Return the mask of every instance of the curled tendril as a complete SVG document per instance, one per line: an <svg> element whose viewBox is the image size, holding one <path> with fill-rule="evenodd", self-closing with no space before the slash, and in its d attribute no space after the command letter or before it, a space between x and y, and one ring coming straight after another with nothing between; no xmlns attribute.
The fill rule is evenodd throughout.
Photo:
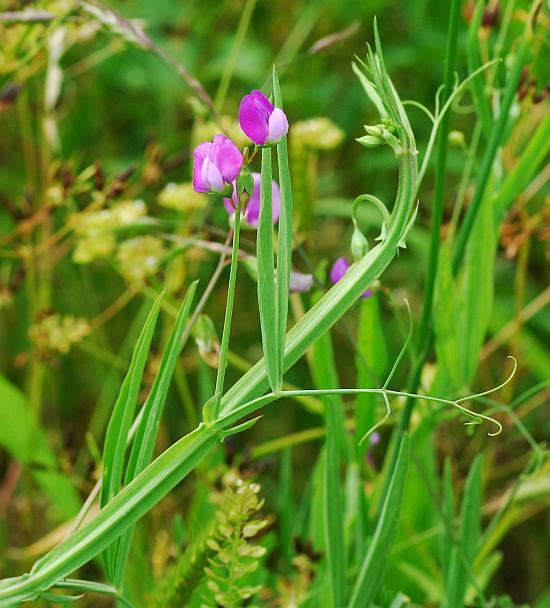
<svg viewBox="0 0 550 608"><path fill-rule="evenodd" d="M507 358L512 360L514 366L512 371L507 379L497 386L491 389L469 396L465 397L455 400L455 403L460 403L464 401L476 399L483 396L496 392L503 388L511 382L517 371L517 361L515 357L510 354Z"/></svg>
<svg viewBox="0 0 550 608"><path fill-rule="evenodd" d="M352 206L352 220L355 226L357 226L357 219L356 215L359 204L365 201L368 202L372 202L377 208L381 214L383 218L383 224L388 225L391 219L390 214L385 204L377 197L371 194L362 194L355 199Z"/></svg>
<svg viewBox="0 0 550 608"><path fill-rule="evenodd" d="M382 419L372 426L361 438L358 445L361 446L376 430L382 426L391 415L391 408L389 400L386 391L384 391L380 394L382 394L386 407L386 411Z"/></svg>
<svg viewBox="0 0 550 608"><path fill-rule="evenodd" d="M386 389L390 382L406 351L411 342L413 333L413 324L412 313L410 305L407 299L403 299L404 303L407 309L408 317L408 331L404 343L384 384L382 390Z"/></svg>

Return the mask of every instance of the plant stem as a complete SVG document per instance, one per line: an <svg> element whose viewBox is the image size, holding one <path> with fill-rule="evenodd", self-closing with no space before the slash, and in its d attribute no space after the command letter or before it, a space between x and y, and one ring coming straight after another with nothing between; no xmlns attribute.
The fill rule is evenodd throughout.
<svg viewBox="0 0 550 608"><path fill-rule="evenodd" d="M234 227L230 274L225 314L219 361L216 380L215 391L216 398L214 412L215 418L217 418L220 410L220 404L223 391L226 367L234 301L239 251L239 241L241 217L240 203L239 201L234 217Z"/></svg>
<svg viewBox="0 0 550 608"><path fill-rule="evenodd" d="M449 113L446 111L441 121L435 179L435 189L432 213L432 219L427 273L417 345L417 360L409 378L408 387L409 392L415 392L418 386L421 372L431 344L431 320L435 285L439 256L441 227L443 212L444 189L449 123ZM455 68L461 0L453 0L451 7L449 21L449 32L446 51L443 98L443 106L452 92ZM407 430L414 402L410 397L406 403L401 422L401 430Z"/></svg>

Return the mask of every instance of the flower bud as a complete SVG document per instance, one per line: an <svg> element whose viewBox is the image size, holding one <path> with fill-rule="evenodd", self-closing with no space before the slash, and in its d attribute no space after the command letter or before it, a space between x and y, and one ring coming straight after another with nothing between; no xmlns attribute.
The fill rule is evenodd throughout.
<svg viewBox="0 0 550 608"><path fill-rule="evenodd" d="M354 260L357 261L361 259L368 252L369 248L368 243L366 238L356 225L351 240L351 250Z"/></svg>
<svg viewBox="0 0 550 608"><path fill-rule="evenodd" d="M465 137L463 132L457 130L453 130L449 132L448 137L449 144L455 147L460 148L465 148L466 144L465 141Z"/></svg>

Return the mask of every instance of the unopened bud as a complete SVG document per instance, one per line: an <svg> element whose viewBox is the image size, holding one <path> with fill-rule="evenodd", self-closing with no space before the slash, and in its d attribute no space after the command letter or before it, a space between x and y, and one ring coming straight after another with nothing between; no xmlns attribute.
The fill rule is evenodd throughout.
<svg viewBox="0 0 550 608"><path fill-rule="evenodd" d="M353 233L351 241L351 250L354 260L357 261L361 259L367 253L369 249L368 242L366 238L356 225Z"/></svg>

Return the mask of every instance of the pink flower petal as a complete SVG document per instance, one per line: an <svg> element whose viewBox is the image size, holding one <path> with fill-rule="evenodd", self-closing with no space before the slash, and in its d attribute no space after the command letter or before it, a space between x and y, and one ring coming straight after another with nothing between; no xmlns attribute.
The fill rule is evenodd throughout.
<svg viewBox="0 0 550 608"><path fill-rule="evenodd" d="M274 143L278 141L287 134L289 126L287 118L282 109L275 108L269 118L268 125L268 130L267 141Z"/></svg>
<svg viewBox="0 0 550 608"><path fill-rule="evenodd" d="M331 269L330 274L330 278L332 283L334 284L341 280L350 268L350 264L346 257L339 257L334 263ZM373 292L369 288L362 293L361 298L363 299L367 298L371 296Z"/></svg>
<svg viewBox="0 0 550 608"><path fill-rule="evenodd" d="M253 90L249 95L255 104L261 109L262 109L267 119L274 109L274 107L266 96L259 90Z"/></svg>
<svg viewBox="0 0 550 608"><path fill-rule="evenodd" d="M233 141L229 139L224 135L219 134L214 137L212 150L210 157L213 162L221 173L224 182L229 183L235 179L239 173L242 165L243 159L241 153Z"/></svg>
<svg viewBox="0 0 550 608"><path fill-rule="evenodd" d="M342 279L348 270L350 266L348 260L344 257L339 257L334 263L331 269L330 274L331 283L335 284Z"/></svg>
<svg viewBox="0 0 550 608"><path fill-rule="evenodd" d="M260 174L254 171L252 175L254 182L254 189L251 197L247 205L245 216L246 222L251 226L257 228L260 209ZM273 219L273 224L277 223L280 211L280 190L278 185L273 179L272 184L272 197ZM232 215L236 212L230 201L227 197L224 200L224 205L228 213ZM232 197L235 207L237 204L237 195L235 191Z"/></svg>
<svg viewBox="0 0 550 608"><path fill-rule="evenodd" d="M201 182L207 187L209 192L223 192L224 186L224 181L221 173L217 166L209 158L205 158L201 170Z"/></svg>
<svg viewBox="0 0 550 608"><path fill-rule="evenodd" d="M257 145L263 145L266 141L268 133L268 124L269 116L262 107L255 102L251 95L246 95L241 102L239 112L239 120L241 128L246 135Z"/></svg>
<svg viewBox="0 0 550 608"><path fill-rule="evenodd" d="M193 182L194 190L197 192L205 193L210 191L203 181L201 174L204 160L208 157L213 145L211 142L203 142L196 147L193 153L194 157L193 172Z"/></svg>
<svg viewBox="0 0 550 608"><path fill-rule="evenodd" d="M254 227L257 227L259 218L260 208L260 173L253 173L254 183L254 192L247 206L246 215L246 220L248 224ZM273 224L277 223L279 217L280 207L280 192L278 184L273 179L272 184L272 202Z"/></svg>

